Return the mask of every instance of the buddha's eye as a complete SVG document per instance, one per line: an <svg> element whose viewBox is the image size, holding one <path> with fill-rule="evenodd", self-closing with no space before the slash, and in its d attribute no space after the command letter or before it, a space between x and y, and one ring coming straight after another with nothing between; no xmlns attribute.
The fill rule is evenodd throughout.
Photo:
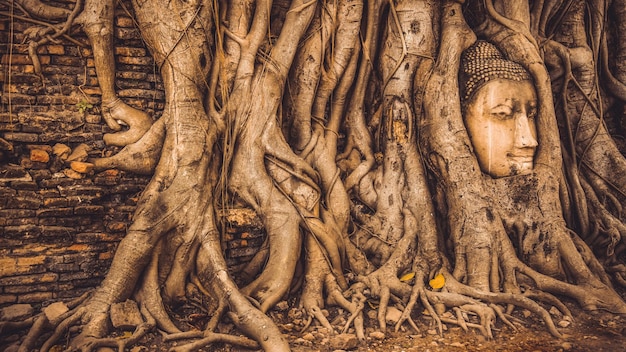
<svg viewBox="0 0 626 352"><path fill-rule="evenodd" d="M490 112L492 117L502 120L511 119L513 116L513 110L510 106L504 105L499 105L493 108L492 108Z"/></svg>
<svg viewBox="0 0 626 352"><path fill-rule="evenodd" d="M536 118L537 114L537 108L533 106L532 106L528 108L527 113L527 118L531 120L533 120Z"/></svg>

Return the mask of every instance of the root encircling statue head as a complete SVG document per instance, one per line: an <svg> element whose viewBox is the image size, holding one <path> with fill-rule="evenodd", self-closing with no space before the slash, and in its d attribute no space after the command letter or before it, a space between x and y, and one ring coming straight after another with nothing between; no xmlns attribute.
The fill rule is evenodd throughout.
<svg viewBox="0 0 626 352"><path fill-rule="evenodd" d="M463 52L459 80L463 118L481 170L495 178L532 173L535 153L538 144L535 118L537 114L537 95L531 76L521 65L506 59L494 45L485 41L478 41Z"/></svg>

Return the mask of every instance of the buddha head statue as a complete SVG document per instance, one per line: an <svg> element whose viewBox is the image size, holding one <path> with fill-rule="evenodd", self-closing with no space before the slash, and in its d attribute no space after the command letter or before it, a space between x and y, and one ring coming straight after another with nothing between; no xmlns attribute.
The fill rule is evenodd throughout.
<svg viewBox="0 0 626 352"><path fill-rule="evenodd" d="M537 114L537 100L535 88L530 75L522 66L506 59L494 45L484 41L478 41L463 53L459 80L463 117L479 166L483 172L495 178L532 173L534 155L538 145L535 118Z"/></svg>

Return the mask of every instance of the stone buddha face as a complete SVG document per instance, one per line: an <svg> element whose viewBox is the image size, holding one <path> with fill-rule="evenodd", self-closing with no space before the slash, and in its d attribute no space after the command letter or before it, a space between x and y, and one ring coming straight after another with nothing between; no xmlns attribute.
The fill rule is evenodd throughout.
<svg viewBox="0 0 626 352"><path fill-rule="evenodd" d="M479 165L482 171L495 178L532 173L535 152L538 145L535 118L537 114L537 101L536 92L530 75L522 66L505 58L501 52L492 44L485 41L477 41L463 53L459 80L464 121Z"/></svg>
<svg viewBox="0 0 626 352"><path fill-rule="evenodd" d="M535 122L537 111L537 100L534 86L530 80L515 81L504 79L495 79L488 82L478 89L467 103L464 118L465 124L481 170L493 177L501 177L531 173L534 165L533 160L538 143Z"/></svg>

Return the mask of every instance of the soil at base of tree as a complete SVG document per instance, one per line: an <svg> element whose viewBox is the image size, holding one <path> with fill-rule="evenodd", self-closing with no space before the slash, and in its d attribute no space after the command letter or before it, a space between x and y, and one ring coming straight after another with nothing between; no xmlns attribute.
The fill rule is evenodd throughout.
<svg viewBox="0 0 626 352"><path fill-rule="evenodd" d="M366 342L355 345L355 336L343 335L339 339L336 334L329 334L327 329L314 323L305 330L301 332L303 322L297 310L290 308L287 302L281 302L270 314L288 339L293 352L328 352L351 351L359 352L372 351L380 352L405 351L574 351L612 352L626 351L626 317L603 312L590 313L582 311L574 303L565 302L574 317L573 323L564 318L554 309L550 310L555 323L560 324L559 331L563 334L563 338L555 338L543 327L544 323L523 310L517 309L512 314L515 331L498 320L493 329L493 339L487 339L475 328L465 332L458 326L445 324L443 336L438 334L431 318L423 315L415 320L420 331L416 332L406 326L405 331L393 332L393 326L389 326L385 338L375 329L376 320L365 316ZM155 351L166 351L170 348L185 342L164 342L160 334L150 333L142 339L141 344L130 349L131 352ZM227 345L219 344L198 350L206 352L244 352L255 351ZM332 319L338 312L330 310L329 319L337 331L346 321L342 318ZM189 314L185 320L189 323L201 325L206 318L199 314ZM232 324L224 323L218 327L221 332L228 333L233 328ZM470 322L478 321L470 316Z"/></svg>

